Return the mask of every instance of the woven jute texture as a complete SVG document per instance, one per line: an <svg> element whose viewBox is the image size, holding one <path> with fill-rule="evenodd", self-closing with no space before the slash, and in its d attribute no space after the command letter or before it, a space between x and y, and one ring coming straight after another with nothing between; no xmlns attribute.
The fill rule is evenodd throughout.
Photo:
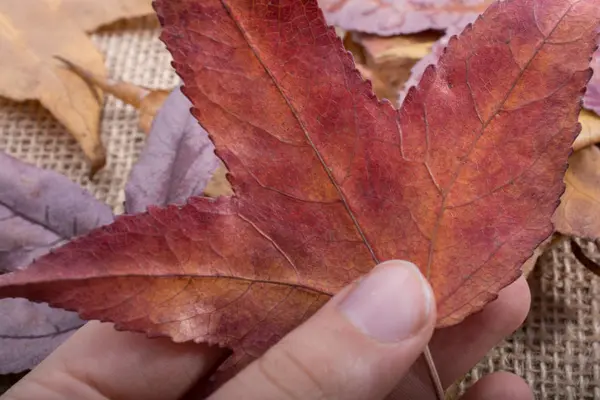
<svg viewBox="0 0 600 400"><path fill-rule="evenodd" d="M525 378L534 390L538 399L600 399L600 285L600 281L581 267L573 258L566 243L544 255L529 280L533 297L532 309L526 322L521 329L492 351L468 376L462 386L468 385L489 372L501 370L512 371ZM77 144L51 115L35 102L17 103L7 100L0 100L0 149L30 163L62 173L92 192L97 198L111 205L117 213L122 212L123 190L130 168L137 158L145 139L137 126L137 116L133 109L114 99L107 98L102 123L102 138L108 153L107 166L91 182L88 178L85 159ZM110 75L138 84L154 88L173 88L179 81L170 66L170 57L164 46L158 39L158 25L152 17L113 25L93 35L94 41L105 55Z"/></svg>
<svg viewBox="0 0 600 400"><path fill-rule="evenodd" d="M120 214L123 209L124 194L123 189L131 167L144 144L145 136L138 128L137 113L133 108L107 95L102 119L101 139L107 149L107 165L90 181L84 155L65 129L42 107L36 102L18 103L0 98L0 149L23 160L44 168L53 169L67 176L87 189L99 199L110 205ZM158 38L159 32L158 22L152 17L114 24L93 35L92 39L105 56L107 68L111 77L152 88L171 89L180 81L170 65L171 58L164 45Z"/></svg>

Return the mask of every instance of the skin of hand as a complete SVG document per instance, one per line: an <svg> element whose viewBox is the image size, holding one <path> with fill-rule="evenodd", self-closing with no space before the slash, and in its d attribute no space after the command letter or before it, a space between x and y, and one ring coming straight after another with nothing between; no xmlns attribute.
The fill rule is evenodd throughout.
<svg viewBox="0 0 600 400"><path fill-rule="evenodd" d="M403 261L387 261L336 295L314 315L210 396L212 400L231 399L266 400L306 399L372 400L383 399L435 399L426 369L416 361L428 343L443 385L447 387L466 373L496 344L520 325L529 311L530 293L525 279L521 278L501 292L498 299L460 324L434 332L436 314L434 297L429 285L414 265ZM201 378L213 371L216 363L223 358L223 350L200 344L176 344L165 338L150 339L139 333L118 332L108 323L91 322L82 328L30 373L2 396L0 400L63 400L68 399L91 400L177 400L189 393ZM509 373L495 373L482 379L463 396L463 400L533 400L533 395L525 381Z"/></svg>

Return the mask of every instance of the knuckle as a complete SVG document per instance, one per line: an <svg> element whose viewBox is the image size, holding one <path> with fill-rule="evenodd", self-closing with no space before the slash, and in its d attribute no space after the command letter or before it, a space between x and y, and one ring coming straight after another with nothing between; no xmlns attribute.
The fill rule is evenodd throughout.
<svg viewBox="0 0 600 400"><path fill-rule="evenodd" d="M258 370L262 376L278 390L283 395L285 399L326 399L334 397L328 388L323 379L322 375L315 374L314 369L314 363L309 363L292 348L289 343L281 342L269 351L262 357L258 359ZM328 377L328 382L331 382L330 377Z"/></svg>

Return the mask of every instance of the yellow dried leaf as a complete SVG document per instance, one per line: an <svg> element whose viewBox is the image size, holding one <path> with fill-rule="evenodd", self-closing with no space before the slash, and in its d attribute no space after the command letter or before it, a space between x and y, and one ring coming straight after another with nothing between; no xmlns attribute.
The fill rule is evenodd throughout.
<svg viewBox="0 0 600 400"><path fill-rule="evenodd" d="M139 109L139 116L138 125L145 133L149 133L154 119L159 110L170 93L168 90L151 90L148 94L141 99Z"/></svg>
<svg viewBox="0 0 600 400"><path fill-rule="evenodd" d="M566 189L562 197L561 202L553 217L555 228L559 233L570 236L596 239L600 238L600 149L596 146L588 146L574 153L569 159L569 166L564 178Z"/></svg>
<svg viewBox="0 0 600 400"><path fill-rule="evenodd" d="M95 86L138 109L139 113L139 126L146 133L150 133L153 121L159 110L171 91L165 90L154 90L139 86L120 80L109 79L95 75L89 71L65 59L60 58L72 71L90 84ZM233 191L229 182L226 176L228 171L222 162L219 167L215 170L203 192L205 196L210 197L228 196L233 195Z"/></svg>
<svg viewBox="0 0 600 400"><path fill-rule="evenodd" d="M87 32L91 32L104 25L109 24L118 20L139 17L149 15L154 15L154 11L152 7L151 0L53 0L54 8L59 8L61 12L68 16Z"/></svg>
<svg viewBox="0 0 600 400"><path fill-rule="evenodd" d="M388 62L418 61L423 57L430 53L432 46L440 37L439 33L429 32L409 35L401 35L389 37L383 37L375 35L363 34L356 34L354 40L362 45L369 59L369 63L373 65L381 65Z"/></svg>
<svg viewBox="0 0 600 400"><path fill-rule="evenodd" d="M579 117L579 121L582 126L581 132L573 143L573 149L576 151L593 144L600 142L600 116L593 112L586 110L582 110Z"/></svg>
<svg viewBox="0 0 600 400"><path fill-rule="evenodd" d="M407 81L411 74L412 67L422 58L430 53L433 45L439 38L441 34L434 32L423 32L416 34L387 37L358 33L352 34L352 40L361 47L365 60L365 66L370 70L373 77L378 79L384 84L385 90L376 93L379 97L394 100L397 96L398 89Z"/></svg>
<svg viewBox="0 0 600 400"><path fill-rule="evenodd" d="M356 68L360 73L363 79L370 81L372 85L374 93L380 98L386 98L386 94L390 92L389 86L385 84L382 80L369 69L365 66L360 64L356 64Z"/></svg>
<svg viewBox="0 0 600 400"><path fill-rule="evenodd" d="M339 38L343 41L347 33L347 31L343 29L338 27L334 27L336 34Z"/></svg>
<svg viewBox="0 0 600 400"><path fill-rule="evenodd" d="M139 126L145 133L149 133L155 116L162 105L170 93L170 90L155 90L140 86L127 82L121 80L111 79L101 76L97 76L84 68L68 60L58 57L68 67L79 76L91 85L95 86L107 93L136 108L139 112Z"/></svg>
<svg viewBox="0 0 600 400"><path fill-rule="evenodd" d="M37 99L69 130L79 143L91 163L92 173L103 167L105 160L105 152L99 137L99 121L101 106L101 93L89 87L84 81L71 71L65 68L54 56L59 56L72 61L99 76L105 76L103 57L80 27L57 11L53 0L6 0L0 2L0 47L2 55L0 59L0 95L20 101Z"/></svg>
<svg viewBox="0 0 600 400"><path fill-rule="evenodd" d="M229 196L233 195L233 191L229 182L226 176L228 171L222 162L221 164L214 172L203 192L205 196L210 197Z"/></svg>

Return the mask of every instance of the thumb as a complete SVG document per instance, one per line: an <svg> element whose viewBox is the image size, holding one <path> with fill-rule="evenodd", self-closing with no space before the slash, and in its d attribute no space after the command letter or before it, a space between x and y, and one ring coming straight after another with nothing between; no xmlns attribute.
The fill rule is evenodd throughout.
<svg viewBox="0 0 600 400"><path fill-rule="evenodd" d="M388 261L378 266L363 279L340 292L311 318L284 338L266 353L213 394L212 399L313 399L332 398L346 400L361 399L382 399L390 392L424 350L432 334L435 322L435 301L430 287L417 268L411 263L400 261Z"/></svg>

